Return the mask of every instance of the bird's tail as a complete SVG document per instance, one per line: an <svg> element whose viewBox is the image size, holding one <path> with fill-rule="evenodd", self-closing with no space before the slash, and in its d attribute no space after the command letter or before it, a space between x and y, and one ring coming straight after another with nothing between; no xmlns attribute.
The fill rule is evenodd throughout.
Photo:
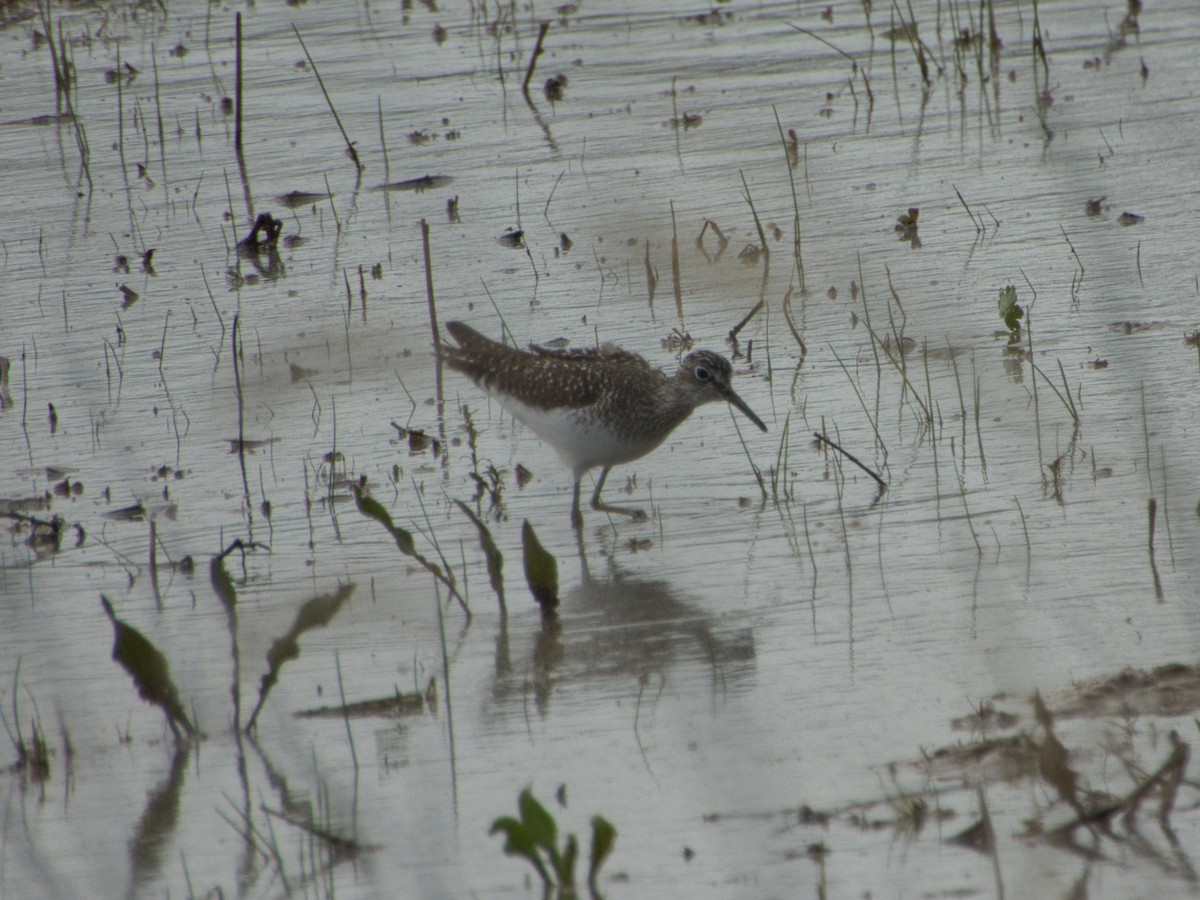
<svg viewBox="0 0 1200 900"><path fill-rule="evenodd" d="M457 321L447 321L444 328L457 342L458 346L443 342L441 346L441 353L444 363L454 370L461 372L477 382L489 374L499 354L519 352L490 339L464 323Z"/></svg>

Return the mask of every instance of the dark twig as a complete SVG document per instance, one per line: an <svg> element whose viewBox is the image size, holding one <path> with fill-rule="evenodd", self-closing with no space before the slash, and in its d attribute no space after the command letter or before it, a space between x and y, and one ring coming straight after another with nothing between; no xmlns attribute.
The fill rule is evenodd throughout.
<svg viewBox="0 0 1200 900"><path fill-rule="evenodd" d="M363 166L359 158L354 144L349 138L342 124L313 59L309 53L301 35L293 23L293 29L311 67L346 145L348 154L354 163L359 173L363 171Z"/></svg>
<svg viewBox="0 0 1200 900"><path fill-rule="evenodd" d="M242 22L241 13L237 12L235 19L235 152L240 161L243 157L243 103L243 77L242 36Z"/></svg>
<svg viewBox="0 0 1200 900"><path fill-rule="evenodd" d="M828 438L819 433L814 432L814 436L817 440L822 442L836 450L869 475L879 484L881 488L887 489L887 483L877 474L866 466L854 456L836 443Z"/></svg>
<svg viewBox="0 0 1200 900"><path fill-rule="evenodd" d="M765 305L765 300L760 300L729 333L728 338L730 342L736 341L737 336L744 327Z"/></svg>
<svg viewBox="0 0 1200 900"><path fill-rule="evenodd" d="M536 66L537 61L543 50L543 42L550 25L550 21L545 21L540 24L539 33L527 68L522 86L522 92L528 96L528 88Z"/></svg>

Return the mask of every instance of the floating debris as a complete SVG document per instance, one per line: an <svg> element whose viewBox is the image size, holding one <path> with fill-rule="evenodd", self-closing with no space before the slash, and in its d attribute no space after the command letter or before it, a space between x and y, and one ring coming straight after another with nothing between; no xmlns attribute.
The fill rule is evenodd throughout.
<svg viewBox="0 0 1200 900"><path fill-rule="evenodd" d="M238 243L239 250L255 252L265 246L276 245L284 224L269 213L264 212L258 215L249 234Z"/></svg>
<svg viewBox="0 0 1200 900"><path fill-rule="evenodd" d="M139 502L135 504L105 513L104 518L117 521L136 522L145 521L147 512L143 504Z"/></svg>
<svg viewBox="0 0 1200 900"><path fill-rule="evenodd" d="M372 699L350 703L340 706L326 706L294 712L294 717L301 718L397 718L418 714L424 711L425 705L423 695L415 692L408 694L398 692L390 697Z"/></svg>
<svg viewBox="0 0 1200 900"><path fill-rule="evenodd" d="M73 115L67 112L56 114L41 115L23 119L11 120L0 122L0 126L19 126L23 125L46 126L58 124L66 124L73 121Z"/></svg>
<svg viewBox="0 0 1200 900"><path fill-rule="evenodd" d="M497 243L504 247L512 249L520 249L524 247L523 236L525 235L523 230L509 228L501 236L497 238Z"/></svg>
<svg viewBox="0 0 1200 900"><path fill-rule="evenodd" d="M546 80L543 86L543 91L547 100L553 104L562 100L565 98L565 90L568 83L567 75L559 73Z"/></svg>
<svg viewBox="0 0 1200 900"><path fill-rule="evenodd" d="M922 245L918 232L919 208L908 208L907 213L898 217L894 230L899 236L900 242L910 242L913 249L920 249Z"/></svg>
<svg viewBox="0 0 1200 900"><path fill-rule="evenodd" d="M320 370L305 368L293 363L289 363L289 374L290 382L294 384L299 382L308 380L320 374Z"/></svg>
<svg viewBox="0 0 1200 900"><path fill-rule="evenodd" d="M297 209L330 199L332 195L327 192L307 192L295 190L273 198L279 203L289 209Z"/></svg>
<svg viewBox="0 0 1200 900"><path fill-rule="evenodd" d="M392 426L397 432L399 438L407 441L410 456L420 455L432 448L432 455L436 458L441 454L441 442L421 429L407 429L392 421Z"/></svg>
<svg viewBox="0 0 1200 900"><path fill-rule="evenodd" d="M396 182L377 185L373 190L390 191L411 191L419 193L430 189L443 187L453 182L453 177L440 175L427 175L422 177Z"/></svg>
<svg viewBox="0 0 1200 900"><path fill-rule="evenodd" d="M230 443L230 453L235 454L242 451L252 453L277 442L281 439L274 437L263 440L259 440L228 438L224 439Z"/></svg>
<svg viewBox="0 0 1200 900"><path fill-rule="evenodd" d="M691 128L699 127L703 122L703 117L699 114L685 113L681 116L667 120L662 124L667 127L687 130Z"/></svg>

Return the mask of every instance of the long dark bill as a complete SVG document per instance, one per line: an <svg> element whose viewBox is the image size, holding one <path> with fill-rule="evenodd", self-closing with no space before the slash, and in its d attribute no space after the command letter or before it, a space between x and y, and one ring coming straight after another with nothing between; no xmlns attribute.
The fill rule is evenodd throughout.
<svg viewBox="0 0 1200 900"><path fill-rule="evenodd" d="M763 422L737 394L730 388L725 395L726 399L764 432L768 431L767 427Z"/></svg>

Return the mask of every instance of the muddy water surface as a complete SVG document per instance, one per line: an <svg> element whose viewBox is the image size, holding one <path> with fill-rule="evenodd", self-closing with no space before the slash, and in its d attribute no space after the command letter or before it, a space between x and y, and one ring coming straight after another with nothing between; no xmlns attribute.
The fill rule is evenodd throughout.
<svg viewBox="0 0 1200 900"><path fill-rule="evenodd" d="M0 422L0 680L7 731L0 890L5 896L520 896L539 893L537 873L487 831L527 786L581 844L581 889L595 813L618 830L595 887L606 897L975 896L1177 896L1196 892L1197 796L1186 758L1197 737L1197 305L1195 253L1200 17L1191 5L996 4L995 9L913 4L914 23L878 6L626 4L571 8L261 3L241 10L243 167L236 151L235 7L50 9L55 55L71 62L70 107L57 97L45 22L9 12L0 67L7 90L0 121L0 355L9 363ZM612 472L606 496L651 513L643 524L590 512L580 536L569 530L570 477L553 452L433 356L426 260L438 316L523 342L617 343L668 369L693 344L734 356L737 390L771 428L765 436L723 407L705 406L651 456ZM114 633L152 659L130 627L163 655L178 697L174 728L112 657ZM558 562L560 606L544 617L527 588L520 557L526 520ZM354 504L361 484L462 600ZM504 616L475 527L454 501L478 515L503 557ZM283 223L277 246L237 251L263 211ZM877 482L813 434L835 441L888 483ZM1022 318L1002 320L1001 293L1011 284ZM522 89L542 23L549 22L526 95Z"/></svg>

